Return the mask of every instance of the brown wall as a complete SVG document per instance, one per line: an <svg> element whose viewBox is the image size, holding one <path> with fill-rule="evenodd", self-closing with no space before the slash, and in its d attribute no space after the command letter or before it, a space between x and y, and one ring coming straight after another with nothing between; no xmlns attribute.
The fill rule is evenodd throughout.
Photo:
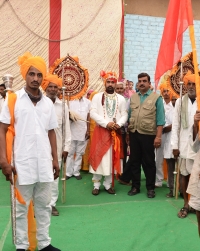
<svg viewBox="0 0 200 251"><path fill-rule="evenodd" d="M128 14L142 15L160 17L166 17L167 7L168 9L169 0L125 0L125 2L127 5L125 7L125 12ZM200 20L200 0L192 0L193 13L195 21L196 20Z"/></svg>

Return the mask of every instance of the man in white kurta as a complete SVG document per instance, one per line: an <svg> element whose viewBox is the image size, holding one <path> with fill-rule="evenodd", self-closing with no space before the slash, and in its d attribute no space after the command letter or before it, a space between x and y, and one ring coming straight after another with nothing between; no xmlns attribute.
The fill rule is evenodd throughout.
<svg viewBox="0 0 200 251"><path fill-rule="evenodd" d="M59 167L61 166L62 158L63 157L65 163L69 151L71 140L71 136L69 118L69 111L67 106L65 102L65 114L63 118L63 105L61 100L57 97L59 87L60 88L62 88L62 79L57 76L58 75L53 74L49 74L45 77L45 81L43 81L42 86L43 90L46 91L46 96L50 98L53 102L57 118L58 126L59 127L55 128L57 147L57 153L58 157ZM54 180L52 184L52 193L51 202L50 204L52 208L52 215L58 217L59 213L56 207L56 203L58 199L59 192L59 188L58 186L59 182L59 178L55 180ZM64 121L65 123L65 135L63 135L62 129ZM64 141L63 139L64 136Z"/></svg>
<svg viewBox="0 0 200 251"><path fill-rule="evenodd" d="M68 153L67 164L66 179L68 179L73 176L78 180L82 179L82 175L81 177L80 172L82 161L82 156L84 155L87 144L87 140L89 139L89 123L86 122L89 121L89 114L91 101L87 99L84 97L81 98L76 100L69 101L69 105L70 111L75 112L82 119L79 119L70 123L71 135L71 143L70 148Z"/></svg>
<svg viewBox="0 0 200 251"><path fill-rule="evenodd" d="M14 109L14 116L15 120L14 127L15 132L14 145L14 167L7 163L5 147L6 149L5 134L11 121L11 116L8 105L8 98L5 102L0 117L0 161L3 173L10 182L12 182L12 172L17 173L17 179L16 186L24 201L25 205L16 200L16 250L21 251L27 250L29 246L28 237L28 232L27 213L31 199L34 203L34 210L37 228L36 237L37 238L38 250L51 251L59 251L59 249L55 248L50 244L51 240L49 236L49 230L51 214L51 208L50 204L51 198L51 185L53 180L59 176L59 169L57 157L56 140L56 136L54 130L57 126L57 119L52 101L46 97L39 91L39 87L43 80L43 78L46 74L46 65L44 60L40 57L34 57L29 53L25 53L19 60L21 73L27 84L16 93L17 97Z"/></svg>
<svg viewBox="0 0 200 251"><path fill-rule="evenodd" d="M185 218L189 212L188 198L188 194L186 192L189 180L189 178L192 168L194 160L195 154L190 147L189 140L193 130L194 119L194 115L197 109L195 81L194 74L187 74L184 78L184 82L187 88L188 93L183 96L182 101L182 107L180 110L180 98L176 102L172 126L172 130L171 141L173 152L174 158L178 158L180 155L179 162L181 177L181 185L184 198L184 205L178 214L178 218Z"/></svg>
<svg viewBox="0 0 200 251"><path fill-rule="evenodd" d="M199 109L195 114L194 119L193 133L193 137L194 143L192 140L189 142L192 146L193 150L197 153L195 157L193 166L187 190L187 193L190 194L190 198L189 203L190 207L195 209L198 223L198 231L200 236L200 148L199 131L200 113Z"/></svg>
<svg viewBox="0 0 200 251"><path fill-rule="evenodd" d="M5 98L6 94L5 90L6 88L4 84L0 84L0 114L1 112Z"/></svg>
<svg viewBox="0 0 200 251"><path fill-rule="evenodd" d="M127 111L127 106L124 97L118 94L114 91L117 80L116 74L111 72L106 74L105 79L104 77L106 91L96 94L92 100L91 108L90 113L91 118L95 121L97 125L111 131L112 130L116 130L122 127L127 121L128 116ZM89 172L93 173L93 177L92 180L94 184L94 188L92 192L93 195L98 195L100 189L102 176L106 176L104 180L103 185L106 191L110 194L115 194L115 190L111 188L112 175L112 145L102 158L100 163L95 172L91 164L89 168ZM94 141L94 134L93 139Z"/></svg>
<svg viewBox="0 0 200 251"><path fill-rule="evenodd" d="M164 178L163 171L164 150L165 141L166 141L167 134L163 133L162 136L162 142L160 147L156 149L156 180L155 187L162 187L163 179ZM173 106L170 100L170 91L165 83L161 83L161 84L159 87L160 91L161 89L161 94L163 98L163 103L165 114L165 121L166 123L166 116L170 113ZM163 128L163 131L167 129L164 129L167 125L165 123L165 126Z"/></svg>

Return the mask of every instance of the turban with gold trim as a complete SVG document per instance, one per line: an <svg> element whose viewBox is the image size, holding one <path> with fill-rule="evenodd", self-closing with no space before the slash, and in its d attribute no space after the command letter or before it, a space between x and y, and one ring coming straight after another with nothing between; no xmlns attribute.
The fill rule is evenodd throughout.
<svg viewBox="0 0 200 251"><path fill-rule="evenodd" d="M100 75L103 79L104 85L106 84L106 80L108 80L108 79L115 82L116 84L117 82L117 74L116 73L111 71L106 73L105 71L101 71L100 74Z"/></svg>
<svg viewBox="0 0 200 251"><path fill-rule="evenodd" d="M26 75L30 67L34 67L35 68L42 73L43 77L43 79L46 75L47 70L46 68L46 64L43 58L39 56L31 56L33 55L29 52L25 52L23 55L18 57L18 63L20 67L20 71L23 78L25 79L26 77Z"/></svg>
<svg viewBox="0 0 200 251"><path fill-rule="evenodd" d="M49 83L53 83L57 85L58 87L62 87L62 78L59 78L56 74L52 74L48 73L44 79L44 80L41 85L42 89L45 91L49 84Z"/></svg>

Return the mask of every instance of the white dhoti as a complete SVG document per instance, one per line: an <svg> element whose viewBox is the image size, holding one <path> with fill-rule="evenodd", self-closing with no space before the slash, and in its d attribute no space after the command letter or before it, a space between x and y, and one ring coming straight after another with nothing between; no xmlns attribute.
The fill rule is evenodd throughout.
<svg viewBox="0 0 200 251"><path fill-rule="evenodd" d="M51 208L50 204L51 198L51 188L52 182L37 183L29 185L19 185L17 181L16 186L23 198L27 205L20 204L16 199L16 249L28 249L29 245L28 238L28 225L27 216L30 200L33 199L35 216L36 217L37 231L36 237L38 242L38 249L40 250L46 247L50 244L51 240L49 236L49 230L51 215Z"/></svg>
<svg viewBox="0 0 200 251"><path fill-rule="evenodd" d="M162 134L161 146L155 150L156 156L156 181L155 185L159 187L161 187L163 182L164 177L163 172L163 168L164 152L164 148L166 136L166 134Z"/></svg>
<svg viewBox="0 0 200 251"><path fill-rule="evenodd" d="M56 205L57 199L58 201L59 191L59 176L57 179L52 182L51 195L51 200L50 205L55 207ZM59 167L61 167L61 161L59 161Z"/></svg>
<svg viewBox="0 0 200 251"><path fill-rule="evenodd" d="M83 141L73 140L71 142L70 148L67 159L67 169L66 174L68 177L75 176L79 176L80 174L81 165L82 161L82 156L84 155L88 140ZM74 159L74 155L76 155L75 157Z"/></svg>

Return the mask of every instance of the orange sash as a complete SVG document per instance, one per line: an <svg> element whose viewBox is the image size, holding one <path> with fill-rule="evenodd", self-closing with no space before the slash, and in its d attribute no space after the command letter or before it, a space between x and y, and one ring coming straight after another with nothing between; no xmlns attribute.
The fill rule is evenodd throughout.
<svg viewBox="0 0 200 251"><path fill-rule="evenodd" d="M119 173L121 173L121 165L120 160L122 151L121 150L121 141L119 135L115 132L117 131L113 131L110 133L107 129L97 125L94 130L93 136L90 149L89 158L89 162L92 167L94 171L96 171L103 157L108 150L113 144L113 150L112 148L113 154L113 161L114 169Z"/></svg>

